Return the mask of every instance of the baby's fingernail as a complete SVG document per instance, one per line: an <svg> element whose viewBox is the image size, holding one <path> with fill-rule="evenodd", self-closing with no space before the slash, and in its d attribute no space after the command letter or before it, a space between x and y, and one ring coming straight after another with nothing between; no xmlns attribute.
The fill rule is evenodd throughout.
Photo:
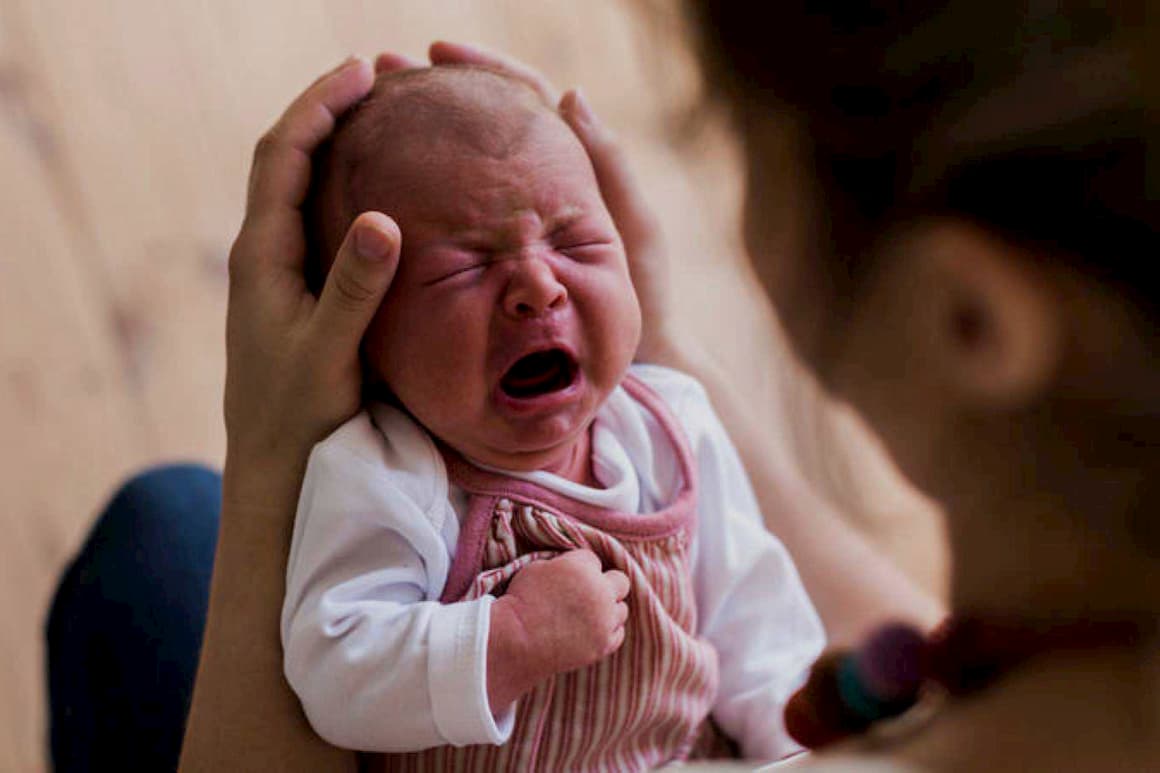
<svg viewBox="0 0 1160 773"><path fill-rule="evenodd" d="M358 255L365 260L376 261L381 260L386 257L392 247L391 242L387 235L378 229L364 226L355 231L355 248Z"/></svg>

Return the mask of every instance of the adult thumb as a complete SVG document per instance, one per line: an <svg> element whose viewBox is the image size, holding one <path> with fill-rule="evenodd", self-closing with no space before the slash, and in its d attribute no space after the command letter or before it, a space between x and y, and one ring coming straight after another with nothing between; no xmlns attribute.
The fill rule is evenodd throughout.
<svg viewBox="0 0 1160 773"><path fill-rule="evenodd" d="M400 229L391 218L379 212L370 211L359 215L348 230L323 287L313 321L313 334L332 346L356 351L366 329L378 308L393 279L398 265L401 237Z"/></svg>

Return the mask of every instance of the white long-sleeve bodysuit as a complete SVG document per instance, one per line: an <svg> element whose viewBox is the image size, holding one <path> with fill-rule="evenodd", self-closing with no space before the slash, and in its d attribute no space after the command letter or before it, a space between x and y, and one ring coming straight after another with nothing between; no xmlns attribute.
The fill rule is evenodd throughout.
<svg viewBox="0 0 1160 773"><path fill-rule="evenodd" d="M282 624L286 674L317 733L335 745L369 751L402 752L446 745L503 744L511 732L521 703L495 717L488 706L485 669L491 595L449 604L441 603L468 506L466 493L449 482L448 467L428 434L399 409L378 403L346 423L312 451L301 494L289 561ZM738 743L747 759L777 759L797 750L781 725L782 708L825 643L822 627L784 547L765 529L742 464L698 383L677 371L655 366L633 366L631 374L660 396L685 433L697 477L696 528L691 547L698 638L708 641L717 652L719 683L711 709L716 724ZM623 388L617 388L599 410L592 429L593 470L604 489L588 488L545 472L504 473L586 504L628 513L652 513L664 508L682 485L678 455L654 415Z"/></svg>

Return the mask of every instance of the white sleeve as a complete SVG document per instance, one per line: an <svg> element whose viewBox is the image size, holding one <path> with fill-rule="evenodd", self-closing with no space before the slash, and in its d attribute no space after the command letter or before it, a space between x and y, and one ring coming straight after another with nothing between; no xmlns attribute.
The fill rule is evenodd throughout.
<svg viewBox="0 0 1160 773"><path fill-rule="evenodd" d="M447 605L438 603L450 562L449 545L432 502L420 502L406 486L395 486L383 466L368 458L367 445L386 442L362 413L312 451L301 492L287 573L287 589L281 621L285 673L315 731L325 740L340 747L379 752L414 751L441 745L498 744L505 742L515 721L513 708L497 720L490 711L486 688L486 657L491 597Z"/></svg>
<svg viewBox="0 0 1160 773"><path fill-rule="evenodd" d="M801 684L825 643L824 629L784 546L766 529L742 462L699 385L694 383L676 409L685 426L697 461L699 490L695 580L701 632L719 651L720 689L712 714L723 730L739 744L747 759L776 760L802 750L784 731L783 711L788 698Z"/></svg>

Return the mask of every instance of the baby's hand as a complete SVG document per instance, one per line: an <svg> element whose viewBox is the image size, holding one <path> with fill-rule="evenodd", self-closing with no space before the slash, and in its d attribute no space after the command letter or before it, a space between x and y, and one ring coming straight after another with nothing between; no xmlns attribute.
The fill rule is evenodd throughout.
<svg viewBox="0 0 1160 773"><path fill-rule="evenodd" d="M624 640L628 608L624 600L629 590L629 579L619 570L603 571L599 558L589 550L573 550L553 559L529 564L512 578L506 594L492 605L488 660L488 691L491 708L497 713L546 678L599 661L619 648Z"/></svg>
<svg viewBox="0 0 1160 773"><path fill-rule="evenodd" d="M505 597L497 602L502 605L509 605L522 631L531 658L545 663L549 674L566 672L598 661L618 648L623 641L628 609L624 601L629 589L628 576L617 570L603 571L599 557L589 550L572 550L548 561L535 562L522 569L511 581Z"/></svg>

